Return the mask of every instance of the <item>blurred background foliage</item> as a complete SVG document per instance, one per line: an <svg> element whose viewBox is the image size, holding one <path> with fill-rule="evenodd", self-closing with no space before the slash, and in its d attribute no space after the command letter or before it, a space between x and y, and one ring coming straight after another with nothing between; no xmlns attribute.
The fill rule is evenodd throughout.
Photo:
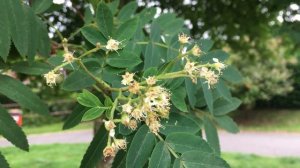
<svg viewBox="0 0 300 168"><path fill-rule="evenodd" d="M196 38L208 38L214 41L214 48L222 48L231 54L230 62L238 68L244 77L244 81L239 86L231 86L235 95L243 100L243 109L260 108L296 108L300 107L300 100L297 99L300 95L299 59L300 31L300 12L298 0L254 0L250 1L244 0L166 0L162 1L154 0L137 0L139 6L138 11L148 7L153 6L157 8L157 16L162 13L175 12L180 16L186 18L185 23L186 27L191 30L191 35ZM65 0L63 4L54 4L43 16L48 22L59 30L63 36L68 37L80 27L84 25L84 20L88 20L91 15L92 7L85 4L85 0ZM35 92L45 100L52 102L71 96L67 93L62 91L58 88L52 89L45 86L40 76L30 77L18 74L18 78L35 88ZM53 39L52 43L52 53L55 53L57 44L53 41L59 41L59 37L55 33L55 29L49 25L49 36ZM51 111L63 111L68 109L70 102L51 106ZM71 39L72 43L82 44L85 40L76 35ZM11 56L8 60L8 64L18 61L23 58ZM131 0L120 0L120 8ZM95 5L99 0L86 0ZM0 59L0 67L5 66ZM11 49L13 55L15 49Z"/></svg>
<svg viewBox="0 0 300 168"><path fill-rule="evenodd" d="M299 94L297 90L300 86L300 81L295 78L297 75L300 39L300 25L299 27L300 16L299 1L295 0L255 0L251 1L241 0L237 1L231 0L168 0L164 1L150 0L138 0L139 10L151 6L157 7L157 14L177 11L178 15L186 18L185 23L187 28L191 29L191 36L211 39L215 42L214 47L224 49L231 54L231 61L241 72L245 78L242 84L232 88L236 96L242 98L245 108L262 107L270 107L273 103L277 107L299 107L300 103L296 99ZM52 14L48 19L61 30L63 35L69 36L71 32L76 31L75 28L82 25L85 18L86 20L90 11L88 6L83 6L84 0L75 0L71 3L67 0L63 6L60 6L60 10L55 12L55 18ZM131 1L127 0L120 0L120 7ZM80 43L82 40L75 37L72 41ZM53 32L53 38L58 38ZM93 4L95 0L88 0Z"/></svg>

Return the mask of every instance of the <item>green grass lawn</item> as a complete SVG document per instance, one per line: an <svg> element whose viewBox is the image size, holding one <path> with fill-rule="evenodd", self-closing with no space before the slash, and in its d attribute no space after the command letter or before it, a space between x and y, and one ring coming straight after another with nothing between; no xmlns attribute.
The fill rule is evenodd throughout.
<svg viewBox="0 0 300 168"><path fill-rule="evenodd" d="M28 135L29 134L37 134L51 132L57 132L62 131L63 123L52 123L54 124L50 124L41 126L26 126L22 127L23 131ZM84 123L82 123L71 129L69 130L77 130L88 129L92 129L92 124L94 123L88 122Z"/></svg>
<svg viewBox="0 0 300 168"><path fill-rule="evenodd" d="M5 156L11 165L12 168L21 168L25 167L34 168L74 168L79 167L80 162L83 155L87 147L87 144L55 144L51 145L47 145L31 146L29 154L20 150L16 148L11 147L7 148L1 148L0 150ZM224 153L223 158L234 168L300 168L300 158L280 158L264 157L252 155L238 154Z"/></svg>
<svg viewBox="0 0 300 168"><path fill-rule="evenodd" d="M235 118L241 130L252 131L271 131L296 132L300 132L300 110L272 110L274 111L268 110L258 110L254 111L247 111L248 114L242 117ZM24 126L23 129L26 134L35 134L51 132L57 132L62 131L62 127L63 123L55 123L51 124L42 126ZM90 123L82 123L75 127L70 130L74 130L91 129L93 123L89 122Z"/></svg>
<svg viewBox="0 0 300 168"><path fill-rule="evenodd" d="M30 152L28 153L12 147L0 149L0 150L4 155L10 164L12 168L75 168L79 167L81 159L87 147L87 144L51 144L53 145L48 145L30 146Z"/></svg>
<svg viewBox="0 0 300 168"><path fill-rule="evenodd" d="M241 130L260 131L273 131L294 132L300 132L300 110L256 110L254 111L247 111L248 114L242 117L235 118Z"/></svg>

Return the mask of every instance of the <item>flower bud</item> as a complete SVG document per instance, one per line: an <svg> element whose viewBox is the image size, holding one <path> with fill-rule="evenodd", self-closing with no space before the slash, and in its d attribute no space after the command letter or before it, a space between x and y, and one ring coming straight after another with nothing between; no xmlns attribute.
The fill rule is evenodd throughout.
<svg viewBox="0 0 300 168"><path fill-rule="evenodd" d="M123 75L122 76L123 80L120 82L124 85L129 85L134 81L133 76L134 78L134 73L131 73L127 72Z"/></svg>
<svg viewBox="0 0 300 168"><path fill-rule="evenodd" d="M104 120L103 119L106 130L110 131L111 130L115 128L116 126L114 122L110 120L108 121Z"/></svg>
<svg viewBox="0 0 300 168"><path fill-rule="evenodd" d="M194 45L194 47L192 49L192 54L195 56L200 56L202 51L201 50L198 45Z"/></svg>
<svg viewBox="0 0 300 168"><path fill-rule="evenodd" d="M126 149L127 147L127 143L125 139L114 139L114 145L116 149Z"/></svg>
<svg viewBox="0 0 300 168"><path fill-rule="evenodd" d="M49 72L43 75L46 80L47 85L51 87L54 85L56 85L57 79L59 76L59 74L57 74L53 71L49 71Z"/></svg>
<svg viewBox="0 0 300 168"><path fill-rule="evenodd" d="M103 149L103 154L105 158L108 157L114 157L116 155L116 151L114 147L112 146L106 146L104 150Z"/></svg>
<svg viewBox="0 0 300 168"><path fill-rule="evenodd" d="M150 76L146 79L146 83L151 86L151 85L155 85L157 81L154 76Z"/></svg>
<svg viewBox="0 0 300 168"><path fill-rule="evenodd" d="M128 114L122 114L121 121L122 124L127 126L128 124L129 126L130 119Z"/></svg>
<svg viewBox="0 0 300 168"><path fill-rule="evenodd" d="M130 120L130 123L129 121L128 127L132 130L136 130L137 128L137 121L135 120Z"/></svg>
<svg viewBox="0 0 300 168"><path fill-rule="evenodd" d="M99 42L96 43L96 48L100 49L101 47L101 43Z"/></svg>
<svg viewBox="0 0 300 168"><path fill-rule="evenodd" d="M189 42L187 41L191 38L190 37L183 33L179 35L178 36L178 40L181 44L185 44Z"/></svg>
<svg viewBox="0 0 300 168"><path fill-rule="evenodd" d="M111 38L110 38L107 43L106 48L108 50L112 51L116 51L121 48L120 47L119 45L122 44L118 41Z"/></svg>
<svg viewBox="0 0 300 168"><path fill-rule="evenodd" d="M68 62L69 63L73 62L75 58L74 59L73 53L69 52L65 52L63 55L64 59L63 62Z"/></svg>

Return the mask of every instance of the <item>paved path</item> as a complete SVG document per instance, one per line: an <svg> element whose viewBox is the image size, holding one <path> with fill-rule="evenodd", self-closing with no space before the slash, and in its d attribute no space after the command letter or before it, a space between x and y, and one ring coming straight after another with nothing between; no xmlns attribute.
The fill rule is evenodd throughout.
<svg viewBox="0 0 300 168"><path fill-rule="evenodd" d="M220 132L220 139L221 143L222 151L229 152L233 152L253 154L269 156L291 156L300 157L300 134L288 133L269 133L247 132L242 132L238 134L231 134L224 132ZM88 130L83 130L81 131L71 131L55 133L50 133L34 135L29 135L28 137L30 145L46 144L59 143L86 143L91 141L92 137L92 131ZM11 144L4 139L0 137L0 147L11 146Z"/></svg>

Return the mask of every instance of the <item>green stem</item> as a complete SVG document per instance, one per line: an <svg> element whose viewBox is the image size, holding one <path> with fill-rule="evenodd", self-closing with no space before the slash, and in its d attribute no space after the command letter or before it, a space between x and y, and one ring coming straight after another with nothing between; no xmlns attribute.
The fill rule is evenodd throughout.
<svg viewBox="0 0 300 168"><path fill-rule="evenodd" d="M77 59L80 59L90 54L99 50L101 49L99 48L95 48L93 49L92 49L79 56ZM56 71L60 69L69 64L69 62L65 62L60 65L56 67L55 67L53 71Z"/></svg>
<svg viewBox="0 0 300 168"><path fill-rule="evenodd" d="M86 73L90 76L100 85L100 88L103 92L107 93L106 92L110 90L110 86L102 80L97 77L90 72L80 59L78 59L78 64L79 62L80 67L82 67Z"/></svg>
<svg viewBox="0 0 300 168"><path fill-rule="evenodd" d="M119 98L121 97L122 93L120 90L117 98L116 98L113 104L113 106L110 113L110 119L113 120L114 114L115 111L118 103Z"/></svg>
<svg viewBox="0 0 300 168"><path fill-rule="evenodd" d="M152 43L153 44L164 48L168 48L174 51L180 52L177 50L179 49L173 48L171 47L162 43L154 42L148 41L150 42L146 41L141 41L143 42L136 42L136 44L145 45Z"/></svg>
<svg viewBox="0 0 300 168"><path fill-rule="evenodd" d="M157 77L158 80L167 79L175 78L184 77L188 77L188 75L183 71L178 71L176 72L169 73L163 74L162 74L158 76Z"/></svg>
<svg viewBox="0 0 300 168"><path fill-rule="evenodd" d="M96 85L93 85L93 88L97 90L98 92L102 93L102 95L106 98L108 98L110 96L106 94L108 93L106 93Z"/></svg>

